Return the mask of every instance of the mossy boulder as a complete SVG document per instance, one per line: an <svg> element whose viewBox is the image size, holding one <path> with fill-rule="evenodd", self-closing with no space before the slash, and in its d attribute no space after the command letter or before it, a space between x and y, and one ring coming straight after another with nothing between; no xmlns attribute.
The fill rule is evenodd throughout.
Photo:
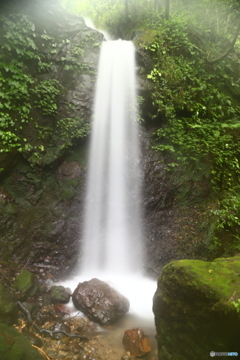
<svg viewBox="0 0 240 360"><path fill-rule="evenodd" d="M19 291L27 295L32 296L36 295L37 292L40 285L38 281L38 280L34 274L28 271L24 270L22 270L20 274L16 277L15 284L15 288Z"/></svg>
<svg viewBox="0 0 240 360"><path fill-rule="evenodd" d="M51 303L68 303L70 299L71 291L69 288L66 288L62 286L52 286L50 289L50 299Z"/></svg>
<svg viewBox="0 0 240 360"><path fill-rule="evenodd" d="M0 316L1 322L5 323L6 324L12 324L16 321L17 317L17 312L18 312L15 298L14 297L4 286L0 284Z"/></svg>
<svg viewBox="0 0 240 360"><path fill-rule="evenodd" d="M165 266L158 282L158 288L154 296L153 309L155 316L155 321L157 332L157 337L159 352L159 359L164 360L176 359L181 360L191 360L207 359L211 351L223 352L240 350L240 314L234 305L240 297L240 256L230 258L219 258L212 262L206 262L198 260L187 260L173 261Z"/></svg>
<svg viewBox="0 0 240 360"><path fill-rule="evenodd" d="M18 360L22 359L27 360L44 360L45 358L40 354L38 350L31 346L31 345L25 338L25 337L14 328L8 326L0 323L0 358L4 360Z"/></svg>

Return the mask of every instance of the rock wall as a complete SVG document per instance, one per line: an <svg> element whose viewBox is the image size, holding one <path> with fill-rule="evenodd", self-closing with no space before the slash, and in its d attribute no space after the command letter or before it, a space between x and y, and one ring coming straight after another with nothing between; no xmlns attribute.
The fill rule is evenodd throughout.
<svg viewBox="0 0 240 360"><path fill-rule="evenodd" d="M13 150L0 154L1 166L5 170L1 173L0 186L0 210L1 214L0 227L1 238L0 255L2 259L15 261L25 264L33 264L42 272L51 272L66 271L76 260L81 230L81 213L84 194L84 182L86 166L86 142L84 138L90 131L92 105L100 45L103 38L102 34L87 27L82 18L67 14L57 6L35 2L23 8L21 14L14 8L4 12L3 45L7 43L8 26L12 28L14 22L31 27L31 39L35 42L30 57L22 66L22 72L32 79L26 98L21 101L29 101L31 109L28 121L24 122L19 131L22 139L25 136L28 147L23 147L19 151ZM52 104L54 111L49 106L51 94L45 92L49 98L44 97L44 85L50 85L49 81L56 81L59 92ZM16 63L20 60L18 52L14 52ZM3 54L7 58L7 48ZM19 118L15 126L21 122ZM37 92L41 88L41 93Z"/></svg>

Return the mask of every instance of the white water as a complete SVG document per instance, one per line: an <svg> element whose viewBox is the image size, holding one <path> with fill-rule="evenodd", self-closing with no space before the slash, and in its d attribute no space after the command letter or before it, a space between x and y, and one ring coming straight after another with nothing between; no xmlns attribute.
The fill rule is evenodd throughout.
<svg viewBox="0 0 240 360"><path fill-rule="evenodd" d="M134 48L132 42L119 40L103 42L101 51L96 89L94 112L94 120L91 143L85 209L85 216L83 240L83 256L81 273L98 273L99 271L114 274L131 274L137 271L142 263L142 252L141 248L142 242L141 217L141 178L139 162L138 125L136 118L136 92Z"/></svg>
<svg viewBox="0 0 240 360"><path fill-rule="evenodd" d="M95 25L94 24L90 18L84 17L84 19L86 26L93 29L98 31L98 32L102 33L102 34L106 40L111 40L111 38L108 32L104 30L96 29Z"/></svg>
<svg viewBox="0 0 240 360"><path fill-rule="evenodd" d="M156 282L143 277L140 270L143 263L142 239L141 188L141 178L138 124L136 120L136 90L135 67L135 50L132 42L119 40L103 42L101 50L95 96L94 115L94 121L90 147L89 168L87 182L87 191L85 203L85 215L82 248L82 257L81 266L78 271L79 275L66 283L73 291L78 283L96 277L107 282L130 300L130 312L132 327L149 326L154 330L152 307L152 300L156 287Z"/></svg>

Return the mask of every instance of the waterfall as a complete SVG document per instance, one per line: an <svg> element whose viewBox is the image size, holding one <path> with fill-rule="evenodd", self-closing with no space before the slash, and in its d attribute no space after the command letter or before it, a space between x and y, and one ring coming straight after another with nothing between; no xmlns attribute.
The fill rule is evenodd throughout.
<svg viewBox="0 0 240 360"><path fill-rule="evenodd" d="M81 244L81 263L80 268L76 269L76 277L68 280L65 286L75 289L78 283L96 277L106 282L130 300L130 313L134 315L133 322L136 328L149 321L153 325L152 298L156 288L156 282L143 276L140 271L143 264L142 237L141 190L141 179L139 137L136 106L135 51L133 42L120 40L103 42L100 55L97 82L96 82L93 125L91 137L87 179L87 186L84 213L84 226Z"/></svg>
<svg viewBox="0 0 240 360"><path fill-rule="evenodd" d="M136 90L135 67L135 51L133 43L129 41L104 41L101 48L95 95L93 127L91 139L85 208L84 228L82 246L82 258L81 273L91 273L97 276L99 272L122 274L137 273L142 262L141 196L141 181L138 126L136 118Z"/></svg>

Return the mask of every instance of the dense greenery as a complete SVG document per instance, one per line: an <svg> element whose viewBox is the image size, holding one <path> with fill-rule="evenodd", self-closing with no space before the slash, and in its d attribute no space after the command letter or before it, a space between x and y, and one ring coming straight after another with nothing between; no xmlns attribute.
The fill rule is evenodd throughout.
<svg viewBox="0 0 240 360"><path fill-rule="evenodd" d="M85 137L89 132L89 125L83 123L82 119L71 117L71 110L74 105L64 102L59 113L59 99L67 91L62 86L58 78L54 78L54 62L66 72L87 73L93 71L81 60L87 41L93 42L92 39L84 39L78 46L70 48L68 61L63 57L57 60L57 46L67 46L71 40L65 38L57 39L50 35L45 30L41 33L37 30L34 23L24 14L12 13L0 15L0 29L2 36L0 42L0 141L0 153L4 154L14 152L23 154L29 160L32 165L41 163L41 159L45 153L45 148L56 131L58 133L58 137L62 139L62 148L73 145L73 139ZM92 46L99 46L94 42Z"/></svg>

